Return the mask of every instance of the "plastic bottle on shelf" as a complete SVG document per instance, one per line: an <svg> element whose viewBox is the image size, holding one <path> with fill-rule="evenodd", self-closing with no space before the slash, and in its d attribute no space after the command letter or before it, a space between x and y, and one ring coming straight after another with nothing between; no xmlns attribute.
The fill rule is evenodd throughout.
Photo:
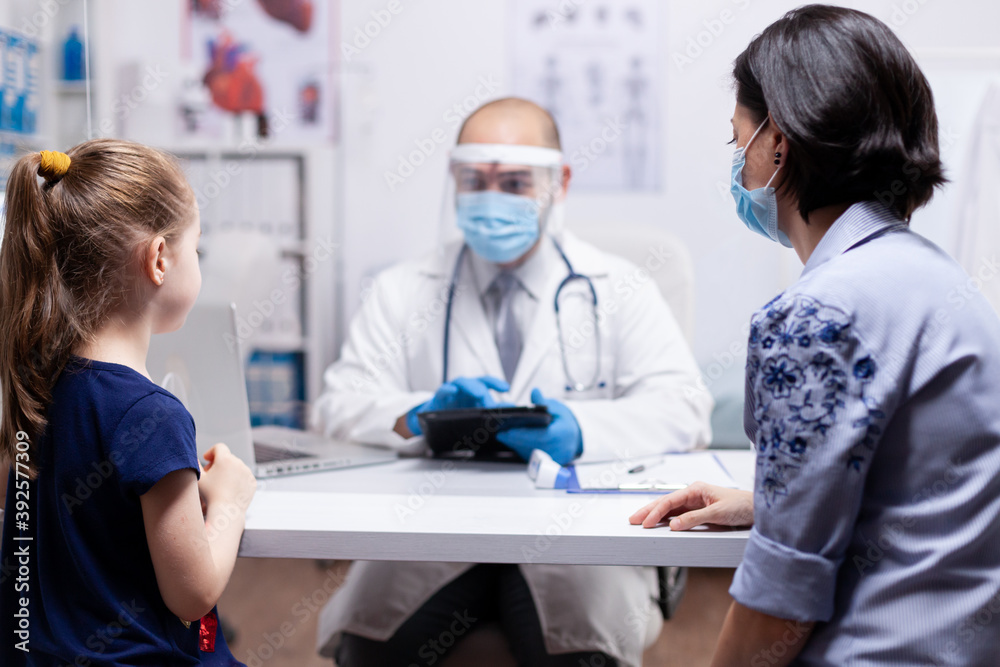
<svg viewBox="0 0 1000 667"><path fill-rule="evenodd" d="M84 55L83 50L84 46L78 35L77 28L73 26L63 45L63 79L66 81L79 81L84 79Z"/></svg>

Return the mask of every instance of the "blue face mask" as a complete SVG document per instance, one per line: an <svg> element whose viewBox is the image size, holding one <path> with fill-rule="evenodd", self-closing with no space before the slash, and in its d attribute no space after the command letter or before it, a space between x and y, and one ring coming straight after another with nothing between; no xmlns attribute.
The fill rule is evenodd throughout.
<svg viewBox="0 0 1000 667"><path fill-rule="evenodd" d="M518 259L534 246L540 235L538 205L532 198L496 191L482 191L459 194L457 200L457 224L463 233L467 244L477 255L493 263L506 264Z"/></svg>
<svg viewBox="0 0 1000 667"><path fill-rule="evenodd" d="M737 205L737 213L748 229L790 248L792 244L786 235L778 227L776 193L775 188L770 187L780 168L776 169L774 174L764 187L748 191L743 185L742 173L746 160L746 151L769 119L765 118L764 122L760 125L745 146L734 151L732 174L731 192Z"/></svg>

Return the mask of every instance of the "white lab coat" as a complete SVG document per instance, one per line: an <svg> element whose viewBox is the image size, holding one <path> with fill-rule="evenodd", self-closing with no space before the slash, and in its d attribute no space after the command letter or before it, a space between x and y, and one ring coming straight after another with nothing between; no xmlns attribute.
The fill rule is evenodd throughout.
<svg viewBox="0 0 1000 667"><path fill-rule="evenodd" d="M564 262L553 263L531 325L525 330L524 347L506 401L527 405L533 388L564 402L573 412L583 432L583 461L612 460L704 446L710 438L709 419L712 403L684 337L649 274L664 262L653 251L646 271L564 234L560 242L576 272L591 277L599 297L602 388L568 396L553 306L556 289L568 273ZM325 391L313 409L315 424L333 436L394 447L405 453L420 453L426 448L421 438L404 439L392 430L398 417L431 397L442 381L443 337L448 289L460 245L456 244L418 260L401 263L381 274L352 324L340 359L325 372ZM640 666L643 648L657 637L662 619L653 599L657 596L655 569L635 567L561 566L531 564L520 566L536 602L549 653L603 651L626 665ZM384 641L435 592L472 566L458 563L355 562L344 585L321 613L317 645L323 655L331 655L343 631ZM461 270L452 312L449 377L504 376L494 338L468 264ZM597 354L584 335L574 354Z"/></svg>

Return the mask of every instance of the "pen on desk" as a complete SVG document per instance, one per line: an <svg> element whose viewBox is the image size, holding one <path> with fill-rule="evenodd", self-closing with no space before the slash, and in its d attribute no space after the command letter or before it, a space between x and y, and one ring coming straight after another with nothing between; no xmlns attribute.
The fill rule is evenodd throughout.
<svg viewBox="0 0 1000 667"><path fill-rule="evenodd" d="M633 474L645 471L647 468L647 463L641 463L627 470L628 474ZM653 466L658 465L666 459L661 459L655 462L648 464Z"/></svg>
<svg viewBox="0 0 1000 667"><path fill-rule="evenodd" d="M683 490L689 485L682 483L658 483L643 482L639 483L623 483L618 486L618 491L662 491L666 492Z"/></svg>

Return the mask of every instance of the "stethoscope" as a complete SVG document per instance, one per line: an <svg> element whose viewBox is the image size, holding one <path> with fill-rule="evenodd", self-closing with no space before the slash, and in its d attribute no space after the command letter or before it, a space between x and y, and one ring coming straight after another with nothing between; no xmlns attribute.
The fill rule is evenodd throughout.
<svg viewBox="0 0 1000 667"><path fill-rule="evenodd" d="M582 392L604 387L606 383L599 381L601 361L601 346L597 305L597 293L591 278L576 272L561 246L555 239L550 237L555 247L567 268L568 274L560 283L555 293L554 304L561 357L567 383L566 391ZM596 351L596 363L593 376L588 383L577 382L572 375L568 362L560 314L560 295L565 287L577 281L582 281L588 289L593 316L593 335ZM453 301L462 266L469 246L463 245L458 255L452 274L448 290L443 345L443 364L442 383L448 382L450 329Z"/></svg>

